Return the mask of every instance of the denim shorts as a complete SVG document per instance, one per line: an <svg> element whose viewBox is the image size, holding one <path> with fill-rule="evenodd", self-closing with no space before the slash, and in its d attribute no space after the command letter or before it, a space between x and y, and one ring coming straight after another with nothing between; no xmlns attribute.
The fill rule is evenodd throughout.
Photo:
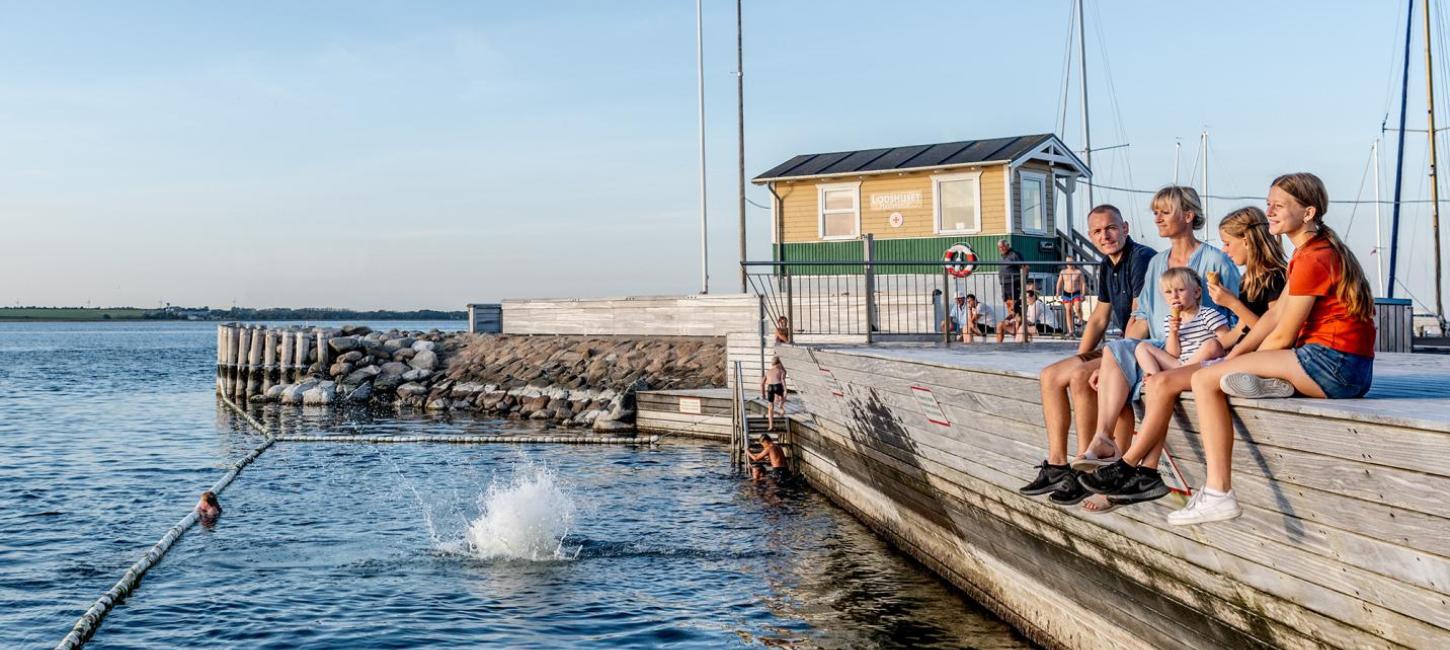
<svg viewBox="0 0 1450 650"><path fill-rule="evenodd" d="M1358 398L1367 393L1371 387L1373 375L1373 358L1342 352L1317 343L1294 349L1296 356L1305 373L1318 385L1328 398L1335 399Z"/></svg>
<svg viewBox="0 0 1450 650"><path fill-rule="evenodd" d="M1139 343L1145 342L1160 348L1164 348L1165 342L1160 340L1122 339L1107 342L1104 346L1107 354L1111 354L1120 369L1129 387L1129 402L1135 401L1141 398L1142 372L1138 364L1136 356L1136 349Z"/></svg>

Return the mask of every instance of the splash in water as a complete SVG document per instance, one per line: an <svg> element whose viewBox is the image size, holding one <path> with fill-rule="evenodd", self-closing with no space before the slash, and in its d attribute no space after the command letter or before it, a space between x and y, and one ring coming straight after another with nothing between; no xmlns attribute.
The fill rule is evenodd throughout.
<svg viewBox="0 0 1450 650"><path fill-rule="evenodd" d="M560 486L553 472L544 467L529 464L516 469L511 479L503 483L496 477L480 500L481 515L468 525L467 542L471 552L482 559L519 559L532 561L570 559L578 554L579 549L566 549L564 544L575 513L574 500Z"/></svg>

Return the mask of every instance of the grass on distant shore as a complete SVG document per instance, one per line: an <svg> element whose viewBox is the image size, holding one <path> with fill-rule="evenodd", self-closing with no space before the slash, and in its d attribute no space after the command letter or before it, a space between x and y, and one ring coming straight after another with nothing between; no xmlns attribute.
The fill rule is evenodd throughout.
<svg viewBox="0 0 1450 650"><path fill-rule="evenodd" d="M30 308L0 307L0 321L92 321L115 320L142 320L148 310L127 308Z"/></svg>

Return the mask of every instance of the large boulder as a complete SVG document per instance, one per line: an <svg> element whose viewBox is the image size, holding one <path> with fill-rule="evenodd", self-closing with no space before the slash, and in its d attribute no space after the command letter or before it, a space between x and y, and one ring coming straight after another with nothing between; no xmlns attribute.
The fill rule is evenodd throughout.
<svg viewBox="0 0 1450 650"><path fill-rule="evenodd" d="M361 383L347 393L345 401L350 404L365 404L371 399L374 389L371 383Z"/></svg>
<svg viewBox="0 0 1450 650"><path fill-rule="evenodd" d="M402 379L406 382L420 382L425 380L433 374L430 371L418 369L407 370L402 376Z"/></svg>
<svg viewBox="0 0 1450 650"><path fill-rule="evenodd" d="M421 370L432 371L438 367L438 358L435 352L430 349L426 349L417 352L408 362L413 368Z"/></svg>
<svg viewBox="0 0 1450 650"><path fill-rule="evenodd" d="M336 400L336 382L324 381L302 393L302 404L306 406L323 406L333 404Z"/></svg>
<svg viewBox="0 0 1450 650"><path fill-rule="evenodd" d="M429 351L433 351L436 349L436 345L433 341L421 340L413 343L411 347L414 350L418 352Z"/></svg>
<svg viewBox="0 0 1450 650"><path fill-rule="evenodd" d="M404 362L408 361L418 353L410 348L401 348L392 352L391 359L394 361Z"/></svg>
<svg viewBox="0 0 1450 650"><path fill-rule="evenodd" d="M592 424L592 430L596 433L612 435L617 435L635 432L635 427L633 423L612 420L601 417L594 420Z"/></svg>
<svg viewBox="0 0 1450 650"><path fill-rule="evenodd" d="M425 386L414 382L408 382L397 386L396 391L400 397L415 397L427 394L428 390Z"/></svg>
<svg viewBox="0 0 1450 650"><path fill-rule="evenodd" d="M328 345L334 353L343 354L360 348L361 344L357 337L349 336L342 336L328 339Z"/></svg>
<svg viewBox="0 0 1450 650"><path fill-rule="evenodd" d="M342 354L337 357L338 362L354 363L355 364L366 355L360 350L353 350Z"/></svg>
<svg viewBox="0 0 1450 650"><path fill-rule="evenodd" d="M303 396L305 392L317 386L320 382L315 379L308 379L308 380L286 387L282 392L280 398L281 403L289 405L299 405L303 403Z"/></svg>

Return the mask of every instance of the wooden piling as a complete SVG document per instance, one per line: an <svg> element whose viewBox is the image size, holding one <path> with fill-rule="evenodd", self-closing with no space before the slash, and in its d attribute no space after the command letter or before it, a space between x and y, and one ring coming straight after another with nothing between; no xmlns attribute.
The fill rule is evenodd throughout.
<svg viewBox="0 0 1450 650"><path fill-rule="evenodd" d="M295 335L289 328L280 332L281 345L280 354L279 381L282 383L291 383L293 380Z"/></svg>
<svg viewBox="0 0 1450 650"><path fill-rule="evenodd" d="M317 362L321 372L326 377L329 364L328 343L329 335L327 330L323 328L316 328Z"/></svg>
<svg viewBox="0 0 1450 650"><path fill-rule="evenodd" d="M277 364L277 333L271 328L264 330L262 391L266 392L275 383L278 369Z"/></svg>
<svg viewBox="0 0 1450 650"><path fill-rule="evenodd" d="M230 397L234 400L243 400L247 382L246 363L251 337L250 328L239 324L237 328L238 333L237 346L235 350L233 364L233 384Z"/></svg>
<svg viewBox="0 0 1450 650"><path fill-rule="evenodd" d="M217 394L221 394L224 387L223 375L222 374L224 349L225 329L225 325L217 324L215 364L216 382L216 390Z"/></svg>
<svg viewBox="0 0 1450 650"><path fill-rule="evenodd" d="M294 345L294 364L295 380L299 380L306 375L308 366L306 361L309 337L309 333L304 328L299 328L294 335L295 340Z"/></svg>
<svg viewBox="0 0 1450 650"><path fill-rule="evenodd" d="M265 329L259 326L253 328L247 360L248 369L247 388L246 393L247 397L261 393L262 362L263 344Z"/></svg>

